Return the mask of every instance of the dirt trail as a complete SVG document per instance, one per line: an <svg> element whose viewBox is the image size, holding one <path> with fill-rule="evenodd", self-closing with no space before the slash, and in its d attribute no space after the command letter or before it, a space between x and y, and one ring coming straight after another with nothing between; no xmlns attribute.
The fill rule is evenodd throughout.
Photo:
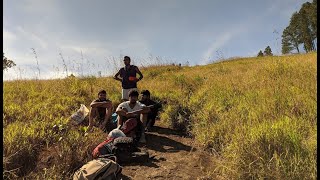
<svg viewBox="0 0 320 180"><path fill-rule="evenodd" d="M149 162L123 165L122 175L117 179L132 179L136 180L155 179L159 180L166 179L214 179L218 177L208 177L207 172L214 169L214 164L210 161L209 154L197 148L194 142L191 138L182 137L175 130L161 126L155 126L151 132L146 132L147 144L140 148L140 149L148 152L151 158Z"/></svg>

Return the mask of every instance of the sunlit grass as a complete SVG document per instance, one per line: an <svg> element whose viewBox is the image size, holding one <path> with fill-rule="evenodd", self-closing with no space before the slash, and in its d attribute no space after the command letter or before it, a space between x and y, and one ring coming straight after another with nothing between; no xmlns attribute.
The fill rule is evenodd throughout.
<svg viewBox="0 0 320 180"><path fill-rule="evenodd" d="M158 101L165 102L160 122L168 125L192 137L204 148L212 152L212 158L217 164L217 168L211 171L227 179L294 179L298 177L302 179L316 179L317 137L317 88L316 84L317 76L317 65L316 53L309 54L277 57L249 58L243 58L206 65L192 67L168 65L163 65L141 68L145 78L138 83L139 89L149 89L153 98ZM90 154L94 147L105 139L105 134L98 130L89 136L84 136L83 131L80 127L71 127L68 122L69 116L79 108L82 103L88 107L92 100L96 98L98 90L105 89L108 97L116 105L120 103L121 95L121 84L110 77L98 78L94 77L76 78L78 77L55 80L26 80L6 81L3 88L4 92L4 110L3 114L4 136L4 178L26 177L33 179L61 179L70 178L76 169L91 158ZM51 127L56 124L66 127L66 132L53 132ZM52 156L52 162L41 166L42 157Z"/></svg>

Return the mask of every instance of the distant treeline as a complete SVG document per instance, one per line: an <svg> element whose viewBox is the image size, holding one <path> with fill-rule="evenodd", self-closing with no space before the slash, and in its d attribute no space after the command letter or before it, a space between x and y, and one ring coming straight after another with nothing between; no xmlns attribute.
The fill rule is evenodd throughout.
<svg viewBox="0 0 320 180"><path fill-rule="evenodd" d="M303 4L298 12L294 12L291 17L289 25L283 30L282 39L282 54L287 54L295 50L300 53L299 45L302 44L305 51L308 52L316 50L317 30L317 0L313 0L312 3L307 2Z"/></svg>

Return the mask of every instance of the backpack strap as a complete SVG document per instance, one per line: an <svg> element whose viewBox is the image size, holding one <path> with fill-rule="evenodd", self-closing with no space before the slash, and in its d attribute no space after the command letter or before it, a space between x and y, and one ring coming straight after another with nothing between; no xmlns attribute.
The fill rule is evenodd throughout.
<svg viewBox="0 0 320 180"><path fill-rule="evenodd" d="M107 158L112 160L116 162L117 162L117 157L113 154L107 154L103 155L99 155L98 159L99 158Z"/></svg>

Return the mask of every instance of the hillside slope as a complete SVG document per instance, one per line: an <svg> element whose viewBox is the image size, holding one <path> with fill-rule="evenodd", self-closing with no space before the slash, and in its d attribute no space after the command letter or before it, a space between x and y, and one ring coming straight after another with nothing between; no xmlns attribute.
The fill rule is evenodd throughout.
<svg viewBox="0 0 320 180"><path fill-rule="evenodd" d="M278 57L246 58L193 67L164 66L141 68L144 78L138 85L140 90L149 89L154 100L165 103L158 123L164 128L171 128L188 139L178 138L177 142L189 147L189 142L196 142L199 152L204 148L207 154L204 159L208 159L210 166L205 169L205 175L230 179L268 178L273 179L292 179L299 177L306 179L316 179L317 140L316 136L317 112L317 88L316 84L317 76L317 53ZM91 159L90 153L95 146L105 139L105 135L98 131L84 137L81 127L68 127L69 116L79 108L81 104L89 105L100 89L105 89L116 107L121 97L121 88L119 82L109 77L102 78L88 77L83 79L71 78L56 80L29 81L21 80L4 83L4 110L3 114L4 134L4 178L15 178L20 177L44 179L64 179L70 177L77 168ZM68 130L60 133L52 132L52 126L56 124L62 125ZM179 149L180 153L177 157L186 155L187 150ZM182 166L176 166L176 170L180 173L184 171ZM164 164L169 162L157 162L157 166ZM127 170L129 177L136 177ZM170 159L170 152L166 158L164 154L164 159ZM169 135L169 139L175 138Z"/></svg>

